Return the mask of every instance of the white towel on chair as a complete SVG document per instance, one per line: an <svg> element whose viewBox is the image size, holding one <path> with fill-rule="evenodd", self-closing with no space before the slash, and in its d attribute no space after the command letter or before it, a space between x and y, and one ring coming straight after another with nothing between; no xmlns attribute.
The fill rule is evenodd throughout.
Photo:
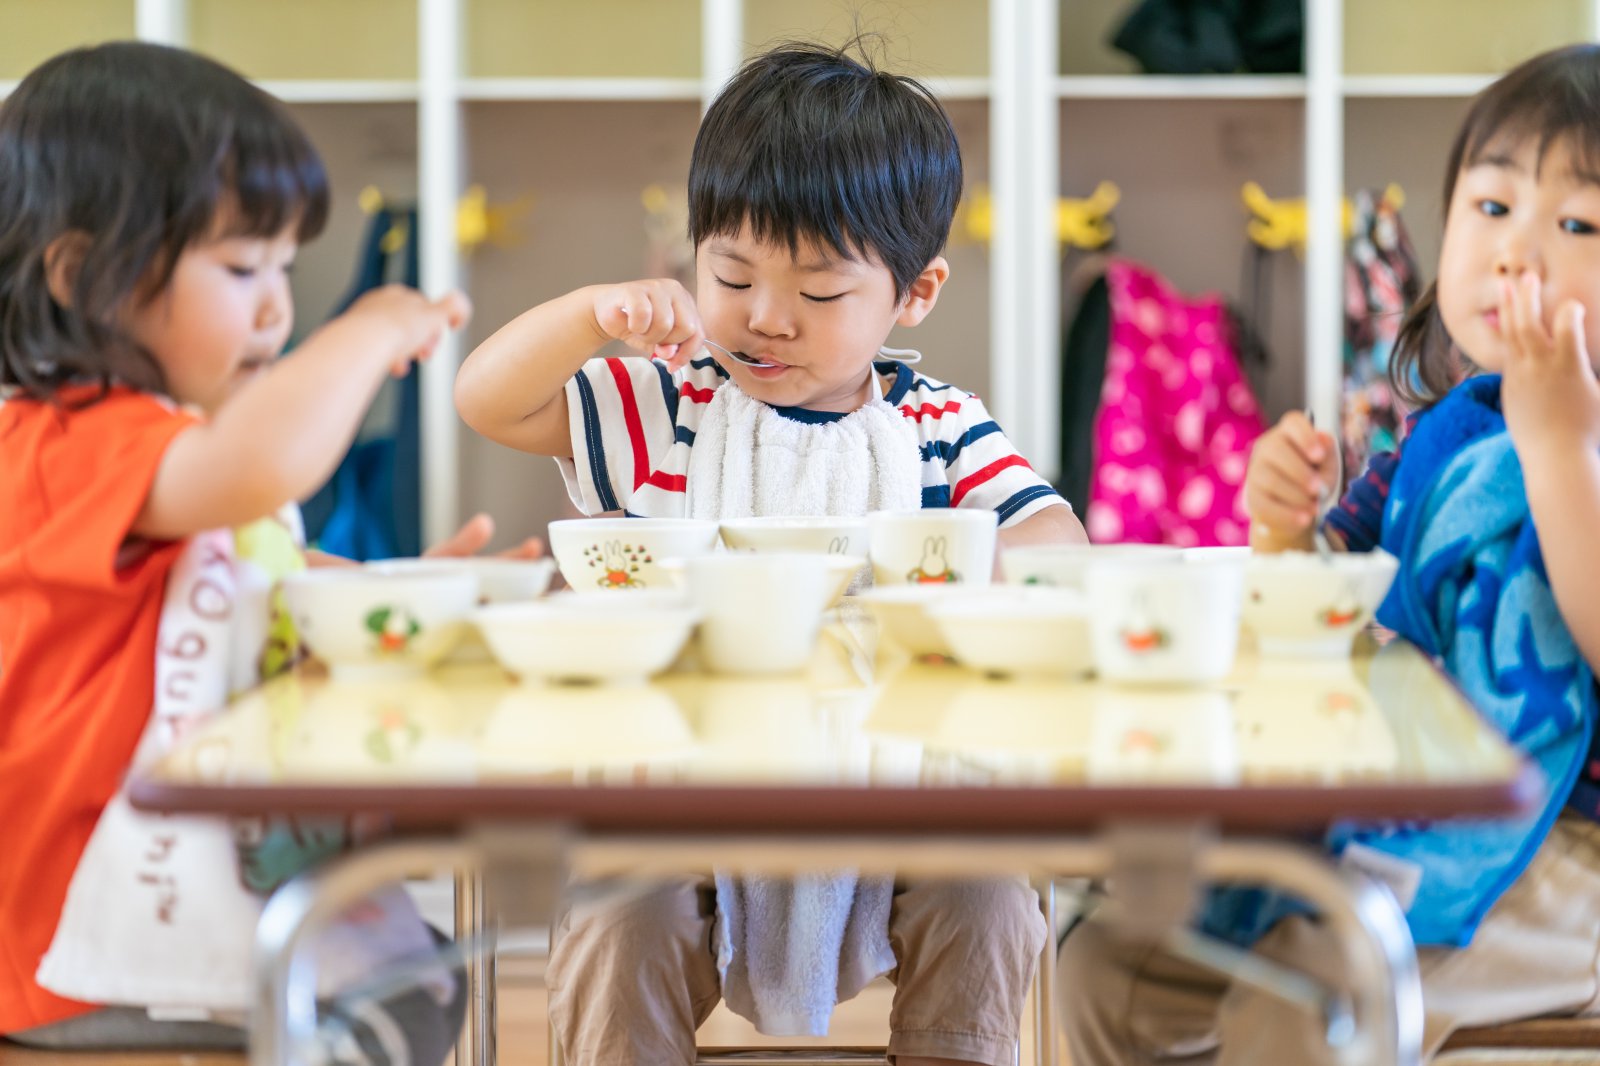
<svg viewBox="0 0 1600 1066"><path fill-rule="evenodd" d="M881 389L861 408L832 423L801 423L755 400L730 382L718 388L698 428L686 482L689 516L714 519L774 515L862 515L874 509L915 509L921 505L920 458L915 434L899 412L881 399ZM896 964L887 933L893 886L890 878L860 878L851 870L785 879L739 878L726 871L715 872L718 917L715 936L724 1001L764 1034L775 1036L824 1036L834 1007Z"/></svg>

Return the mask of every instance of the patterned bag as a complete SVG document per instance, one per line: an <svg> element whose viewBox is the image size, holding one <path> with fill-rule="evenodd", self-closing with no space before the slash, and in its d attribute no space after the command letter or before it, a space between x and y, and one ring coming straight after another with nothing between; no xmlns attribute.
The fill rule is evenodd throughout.
<svg viewBox="0 0 1600 1066"><path fill-rule="evenodd" d="M1092 542L1166 543L1182 546L1244 545L1249 533L1241 491L1250 448L1265 427L1257 402L1238 364L1231 321L1223 301L1214 294L1188 299L1152 270L1125 260L1115 260L1106 268L1112 319L1110 347L1094 433L1096 458L1086 526Z"/></svg>

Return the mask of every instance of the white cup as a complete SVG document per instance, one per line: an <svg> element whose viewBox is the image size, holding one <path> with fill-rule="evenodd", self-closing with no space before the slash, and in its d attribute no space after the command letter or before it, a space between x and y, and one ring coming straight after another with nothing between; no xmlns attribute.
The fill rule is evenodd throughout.
<svg viewBox="0 0 1600 1066"><path fill-rule="evenodd" d="M1231 561L1197 561L1174 557L1152 562L1144 558L1122 557L1093 562L1086 572L1086 589L1090 607L1090 630L1096 668L1102 679L1121 682L1169 684L1210 682L1224 678L1233 668L1237 648L1243 588L1243 562Z"/></svg>
<svg viewBox="0 0 1600 1066"><path fill-rule="evenodd" d="M868 514L869 546L875 584L944 584L989 585L993 576L999 515L988 509L928 508L914 511L881 511Z"/></svg>
<svg viewBox="0 0 1600 1066"><path fill-rule="evenodd" d="M821 623L821 616L837 585L830 556L812 553L752 553L730 552L688 558L684 563L691 600L701 609L700 646L708 666L715 671L731 673L779 673L801 669L810 660Z"/></svg>

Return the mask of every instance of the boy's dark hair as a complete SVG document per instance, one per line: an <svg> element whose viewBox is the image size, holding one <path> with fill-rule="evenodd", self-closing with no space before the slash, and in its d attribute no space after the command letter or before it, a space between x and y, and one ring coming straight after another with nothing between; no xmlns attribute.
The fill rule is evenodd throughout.
<svg viewBox="0 0 1600 1066"><path fill-rule="evenodd" d="M327 219L328 193L325 169L308 139L281 103L215 61L182 50L144 43L116 42L59 54L29 73L0 107L0 384L48 400L67 382L125 383L151 392L166 391L159 365L118 324L127 305L155 297L168 283L181 253L227 220L231 236L273 236L292 225L302 243L319 234ZM46 250L58 237L82 235L69 309L54 301L47 285Z"/></svg>
<svg viewBox="0 0 1600 1066"><path fill-rule="evenodd" d="M1540 161L1558 140L1569 146L1575 163L1585 174L1600 174L1600 46L1584 43L1547 52L1527 60L1488 87L1474 101L1450 150L1444 188L1444 208L1447 214L1461 169L1477 164L1488 153L1533 141ZM1439 311L1435 284L1431 283L1407 315L1398 333L1389 369L1390 385L1406 403L1418 408L1430 406L1450 391L1470 367L1449 336Z"/></svg>
<svg viewBox="0 0 1600 1066"><path fill-rule="evenodd" d="M690 235L697 249L708 237L734 235L747 223L758 242L786 245L795 254L803 238L850 260L873 255L891 271L899 298L945 244L963 186L959 144L947 113L930 91L912 78L886 73L848 54L851 44L838 48L793 42L750 59L717 96L700 125L692 154L688 185Z"/></svg>

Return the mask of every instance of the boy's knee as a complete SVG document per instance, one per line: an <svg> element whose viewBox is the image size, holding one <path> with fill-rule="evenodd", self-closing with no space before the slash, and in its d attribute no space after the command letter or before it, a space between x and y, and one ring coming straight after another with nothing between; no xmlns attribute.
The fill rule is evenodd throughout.
<svg viewBox="0 0 1600 1066"><path fill-rule="evenodd" d="M687 878L661 882L621 882L573 886L575 898L560 923L552 950L574 951L581 944L584 951L603 950L611 953L652 954L661 946L678 941L697 941L705 936L707 918L702 901L701 881Z"/></svg>
<svg viewBox="0 0 1600 1066"><path fill-rule="evenodd" d="M914 884L895 897L893 925L902 931L916 930L952 942L964 941L994 945L1030 957L1042 952L1048 933L1036 891L1018 879L1004 877L979 880L932 881Z"/></svg>

